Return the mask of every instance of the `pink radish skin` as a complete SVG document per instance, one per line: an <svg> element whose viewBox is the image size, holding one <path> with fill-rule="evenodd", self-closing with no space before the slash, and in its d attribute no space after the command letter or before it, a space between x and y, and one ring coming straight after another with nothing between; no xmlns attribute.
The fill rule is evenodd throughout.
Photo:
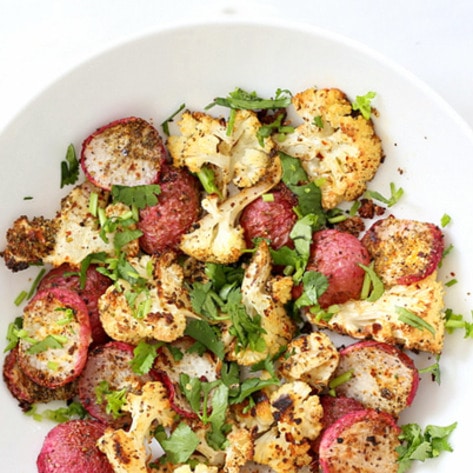
<svg viewBox="0 0 473 473"><path fill-rule="evenodd" d="M33 381L45 387L54 388L65 385L78 377L85 366L89 346L91 342L91 329L87 306L76 292L63 288L49 288L38 292L25 307L23 315L23 328L29 337L20 340L18 360L21 368ZM31 343L30 338L39 344L50 337L56 337L60 342L60 346L52 347L47 347L35 353L31 352L35 345Z"/></svg>
<svg viewBox="0 0 473 473"><path fill-rule="evenodd" d="M99 345L108 342L109 338L105 332L101 324L97 306L99 297L101 296L112 282L109 278L103 275L96 270L96 266L92 265L87 268L85 284L82 288L78 269L64 262L61 266L54 268L47 273L41 281L38 287L38 291L52 287L61 287L68 288L76 292L84 301L88 308L92 333L93 345Z"/></svg>
<svg viewBox="0 0 473 473"><path fill-rule="evenodd" d="M400 285L409 285L425 278L436 270L442 258L444 249L444 239L441 229L434 224L411 220L397 219L393 215L376 222L365 234L362 241L368 250L375 263L375 270L387 286Z"/></svg>
<svg viewBox="0 0 473 473"><path fill-rule="evenodd" d="M369 253L362 243L354 236L348 233L333 229L327 229L314 233L309 262L306 270L318 271L327 277L329 285L327 291L321 295L318 302L323 309L335 304L341 304L349 300L359 298L361 291L365 273L359 264L368 265L370 261Z"/></svg>
<svg viewBox="0 0 473 473"><path fill-rule="evenodd" d="M80 164L88 180L102 189L110 190L113 185L131 186L152 184L157 181L162 164L166 157L166 151L160 134L149 122L137 117L129 117L114 121L100 128L83 141Z"/></svg>
<svg viewBox="0 0 473 473"><path fill-rule="evenodd" d="M98 404L96 391L102 381L106 381L109 391L119 391L125 388L129 392L138 392L144 383L153 379L152 374L135 374L130 366L134 356L134 346L121 342L113 341L97 347L90 351L86 365L78 381L78 392L81 403L91 416L98 420L115 428L119 428L130 425L131 417L128 413L115 417L110 413L106 413L106 400Z"/></svg>
<svg viewBox="0 0 473 473"><path fill-rule="evenodd" d="M334 375L335 377L352 371L352 378L343 383L336 388L337 395L347 396L358 400L366 407L388 412L394 416L398 416L402 410L411 405L416 395L419 383L419 374L412 359L397 347L384 343L370 340L355 343L341 350L339 365Z"/></svg>
<svg viewBox="0 0 473 473"><path fill-rule="evenodd" d="M113 469L109 463L105 455L100 451L96 445L97 441L105 433L105 425L97 421L91 420L71 420L56 426L49 432L45 439L41 450L37 460L38 473L113 473Z"/></svg>
<svg viewBox="0 0 473 473"><path fill-rule="evenodd" d="M386 413L369 409L353 411L343 416L325 430L320 441L319 456L319 473L343 473L352 472L375 473L397 473L398 467L396 448L400 445L399 436L401 430L392 416Z"/></svg>

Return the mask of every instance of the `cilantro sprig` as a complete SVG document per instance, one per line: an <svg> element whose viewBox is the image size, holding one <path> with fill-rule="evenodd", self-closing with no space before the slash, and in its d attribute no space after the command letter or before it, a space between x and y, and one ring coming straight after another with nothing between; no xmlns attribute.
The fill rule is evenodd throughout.
<svg viewBox="0 0 473 473"><path fill-rule="evenodd" d="M457 422L445 427L430 425L423 429L417 424L412 423L400 426L402 431L399 437L401 441L401 445L396 449L399 455L398 463L399 461L398 473L406 473L414 461L425 461L425 460L438 457L443 452L452 452L453 450L448 439L457 426Z"/></svg>

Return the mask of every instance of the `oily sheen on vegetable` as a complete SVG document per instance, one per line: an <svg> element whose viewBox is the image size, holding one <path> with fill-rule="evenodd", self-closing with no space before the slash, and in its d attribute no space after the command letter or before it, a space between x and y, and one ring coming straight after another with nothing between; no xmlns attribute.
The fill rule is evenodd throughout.
<svg viewBox="0 0 473 473"><path fill-rule="evenodd" d="M410 350L440 355L446 332L444 288L437 271L444 250L443 233L436 225L385 214L403 193L392 184L392 196L375 203L367 189L385 157L370 111L374 93L351 100L338 88L310 88L297 94L279 88L271 99L237 88L225 97L216 97L204 111L181 107L160 129L150 121L131 115L97 127L84 139L78 159L72 144L63 163L63 185L72 186L53 218L19 216L8 229L2 257L13 273L39 263L44 266L20 315L10 326L3 375L8 389L24 411L35 411L52 401L68 401L62 409L42 411L61 422L48 433L37 459L38 473L66 471L132 473L159 471L229 473L250 471L299 472L399 472L410 467L408 429L398 423L404 409L415 409L415 394L424 387ZM454 427L439 430L445 443Z"/></svg>

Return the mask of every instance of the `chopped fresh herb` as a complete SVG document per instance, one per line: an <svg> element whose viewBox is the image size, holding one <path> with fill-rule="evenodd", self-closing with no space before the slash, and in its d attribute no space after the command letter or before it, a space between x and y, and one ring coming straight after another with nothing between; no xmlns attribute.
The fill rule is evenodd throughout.
<svg viewBox="0 0 473 473"><path fill-rule="evenodd" d="M446 282L445 285L447 287L451 287L458 283L458 280L456 278L452 278L452 279Z"/></svg>
<svg viewBox="0 0 473 473"><path fill-rule="evenodd" d="M184 103L179 106L179 107L175 112L164 121L163 121L161 125L164 133L168 136L170 135L169 124L169 123L173 122L174 118L185 108L185 103Z"/></svg>
<svg viewBox="0 0 473 473"><path fill-rule="evenodd" d="M365 271L365 275L360 296L360 299L370 301L368 302L373 302L379 299L383 295L384 291L384 285L381 279L376 273L374 269L374 263L372 263L368 266L360 264L358 265Z"/></svg>
<svg viewBox="0 0 473 473"><path fill-rule="evenodd" d="M118 418L123 415L122 408L126 401L127 389L125 388L118 390L114 390L110 389L110 385L107 381L103 380L96 386L95 391L97 402L99 404L106 402L106 406L105 410L107 414L111 414L114 418Z"/></svg>
<svg viewBox="0 0 473 473"><path fill-rule="evenodd" d="M9 324L8 327L6 337L8 343L4 350L4 354L5 353L15 348L19 340L20 340L23 326L23 317L16 317L14 321Z"/></svg>
<svg viewBox="0 0 473 473"><path fill-rule="evenodd" d="M353 377L353 371L349 370L341 374L334 378L330 381L328 386L329 388L329 393L332 397L336 395L336 388L352 379Z"/></svg>
<svg viewBox="0 0 473 473"><path fill-rule="evenodd" d="M319 128L323 128L324 126L324 122L321 116L319 115L320 116L315 116L313 120L312 124Z"/></svg>
<svg viewBox="0 0 473 473"><path fill-rule="evenodd" d="M221 192L217 185L215 177L215 173L211 167L207 166L202 166L200 170L196 174L205 191L209 194L217 194L220 198L222 196Z"/></svg>
<svg viewBox="0 0 473 473"><path fill-rule="evenodd" d="M291 103L292 95L288 90L277 89L273 99L265 99L260 97L254 92L249 92L237 87L234 91L229 93L227 97L216 97L213 102L206 107L206 111L216 105L231 108L231 109L254 110L275 109L288 107Z"/></svg>
<svg viewBox="0 0 473 473"><path fill-rule="evenodd" d="M440 361L440 355L437 355L436 360L436 362L424 368L418 370L420 374L426 374L430 373L432 376L433 380L437 382L440 386L441 382L441 375L439 359Z"/></svg>
<svg viewBox="0 0 473 473"><path fill-rule="evenodd" d="M469 322L465 320L463 315L454 313L450 307L445 310L445 317L446 321L445 323L445 327L448 333L452 333L456 330L465 330L464 338L473 338L473 322ZM473 310L472 313L473 316Z"/></svg>
<svg viewBox="0 0 473 473"><path fill-rule="evenodd" d="M424 430L417 424L406 424L401 426L402 434L398 437L401 441L401 445L396 449L399 455L398 463L399 461L398 473L405 473L410 467L413 461L424 461L431 458L436 458L443 452L452 452L453 450L449 442L449 436L457 426L456 422L448 426L443 427L431 425L427 426Z"/></svg>
<svg viewBox="0 0 473 473"><path fill-rule="evenodd" d="M224 384L222 380L218 380L211 382L204 381L198 378L192 378L185 373L181 373L179 382L181 389L193 410L204 424L210 424L211 428L206 434L207 441L211 447L217 450L223 449L228 443L226 435L230 427L226 422L226 415L229 402L229 388Z"/></svg>
<svg viewBox="0 0 473 473"><path fill-rule="evenodd" d="M420 330L428 330L431 334L435 336L435 330L433 326L417 315L405 308L404 307L396 306L395 310L399 317L399 320L411 326Z"/></svg>
<svg viewBox="0 0 473 473"><path fill-rule="evenodd" d="M257 136L259 144L263 147L265 138L270 137L275 131L278 135L278 141L284 141L286 135L294 132L294 127L287 125L283 124L284 114L278 114L273 122L265 124L260 127L257 132Z"/></svg>
<svg viewBox="0 0 473 473"><path fill-rule="evenodd" d="M30 346L27 351L28 354L38 354L46 351L50 349L58 349L62 348L67 341L66 337L58 335L47 335L43 340L37 341Z"/></svg>
<svg viewBox="0 0 473 473"><path fill-rule="evenodd" d="M131 362L131 366L134 373L141 374L145 374L149 372L153 366L154 360L156 359L158 350L163 344L161 343L148 343L142 339L135 347L133 351L134 356Z"/></svg>
<svg viewBox="0 0 473 473"><path fill-rule="evenodd" d="M366 120L370 119L372 110L371 102L376 97L376 93L371 91L362 96L356 96L355 100L352 104L352 109L355 111L359 111Z"/></svg>
<svg viewBox="0 0 473 473"><path fill-rule="evenodd" d="M391 194L388 198L376 191L367 191L366 194L367 197L377 200L385 204L389 207L391 207L398 203L405 191L401 188L396 188L396 185L394 183L390 183L390 190Z"/></svg>
<svg viewBox="0 0 473 473"><path fill-rule="evenodd" d="M221 335L218 328L202 320L194 319L188 322L185 330L185 334L191 337L195 340L201 343L209 350L216 355L219 359L223 360L225 352L225 347L223 342L221 339Z"/></svg>
<svg viewBox="0 0 473 473"><path fill-rule="evenodd" d="M77 159L75 150L74 145L70 144L67 149L65 159L61 163L61 188L65 187L63 186L74 184L78 180L79 174L79 162Z"/></svg>
<svg viewBox="0 0 473 473"><path fill-rule="evenodd" d="M36 276L29 290L27 297L27 299L30 299L34 294L39 284L43 277L46 272L46 268L41 268L41 269Z"/></svg>
<svg viewBox="0 0 473 473"><path fill-rule="evenodd" d="M187 424L181 422L174 430L168 438L163 429L156 436L165 453L165 457L170 463L177 464L181 464L187 462L187 461L200 443L199 437L197 435Z"/></svg>
<svg viewBox="0 0 473 473"><path fill-rule="evenodd" d="M24 290L22 290L15 299L14 302L15 306L19 306L26 300L28 296L28 292Z"/></svg>
<svg viewBox="0 0 473 473"><path fill-rule="evenodd" d="M313 306L318 304L318 300L321 295L327 290L328 286L328 281L326 276L321 273L314 271L306 271L302 277L303 291L302 295L295 301L295 307L297 308L305 306Z"/></svg>
<svg viewBox="0 0 473 473"><path fill-rule="evenodd" d="M148 185L127 186L113 185L111 190L113 199L114 201L123 203L131 207L134 206L138 209L142 209L147 207L156 205L158 202L158 196L161 191L159 184L150 184Z"/></svg>
<svg viewBox="0 0 473 473"><path fill-rule="evenodd" d="M98 209L99 197L97 192L91 192L89 199L89 212L95 217L97 217L98 213Z"/></svg>
<svg viewBox="0 0 473 473"><path fill-rule="evenodd" d="M63 407L59 407L55 409L47 409L41 412L38 412L37 405L32 405L30 409L25 413L30 416L37 421L41 421L44 419L50 420L54 422L62 423L74 419L83 419L87 417L87 412L80 402L74 401Z"/></svg>
<svg viewBox="0 0 473 473"><path fill-rule="evenodd" d="M447 226L451 221L451 216L447 215L449 214L444 214L441 218L441 225L443 228Z"/></svg>

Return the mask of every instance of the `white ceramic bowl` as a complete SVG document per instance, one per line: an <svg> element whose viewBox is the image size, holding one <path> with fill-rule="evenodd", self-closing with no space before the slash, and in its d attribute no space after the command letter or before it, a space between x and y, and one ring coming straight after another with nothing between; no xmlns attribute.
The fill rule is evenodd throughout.
<svg viewBox="0 0 473 473"><path fill-rule="evenodd" d="M120 117L136 115L161 123L184 102L189 108L203 109L216 96L225 95L237 86L270 97L278 87L296 92L311 86L341 88L352 98L372 90L378 94L374 103L380 114L375 123L384 144L386 160L370 188L388 194L390 181L405 189L405 198L395 207L396 215L439 223L444 212L453 218L446 230L447 244L454 244L454 250L442 268L441 278L446 281L455 276L460 282L448 290L447 306L469 318L472 307L473 273L471 266L473 255L473 222L472 215L473 137L471 131L444 102L410 74L363 46L325 31L298 25L269 22L220 21L172 27L129 41L91 59L57 81L30 103L0 135L1 165L0 206L0 247L4 248L4 235L13 220L20 214L53 216L58 207L59 199L68 189L59 190L60 164L68 144L73 143L78 150L83 139L98 126ZM443 425L458 421L458 426L451 438L454 452L415 467L412 471L463 471L468 461L472 429L469 417L473 386L468 369L473 365L473 341L464 340L462 334L448 336L441 360L442 381L440 386L424 377L413 406L404 413L401 422ZM35 461L45 435L52 425L48 422L37 423L22 413L2 382L0 386L0 446L1 470L28 473L36 471ZM23 289L27 289L37 272L35 268L14 275L2 266L0 270L0 329L2 349L8 323L21 313L12 300Z"/></svg>

